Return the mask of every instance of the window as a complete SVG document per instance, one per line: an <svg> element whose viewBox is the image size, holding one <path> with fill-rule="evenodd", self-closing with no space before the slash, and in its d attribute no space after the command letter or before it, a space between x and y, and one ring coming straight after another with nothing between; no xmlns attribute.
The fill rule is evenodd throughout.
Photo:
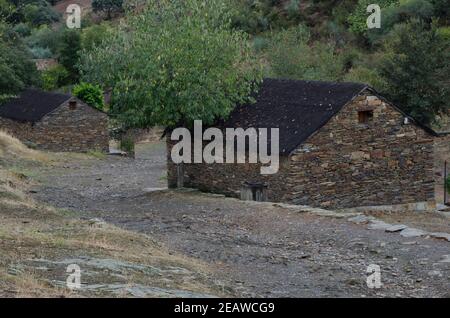
<svg viewBox="0 0 450 318"><path fill-rule="evenodd" d="M368 123L372 121L373 117L373 111L371 110L367 110L369 111L359 111L358 114L358 119L359 123Z"/></svg>
<svg viewBox="0 0 450 318"><path fill-rule="evenodd" d="M69 107L71 110L75 110L77 106L77 102L75 101L70 101L69 103Z"/></svg>

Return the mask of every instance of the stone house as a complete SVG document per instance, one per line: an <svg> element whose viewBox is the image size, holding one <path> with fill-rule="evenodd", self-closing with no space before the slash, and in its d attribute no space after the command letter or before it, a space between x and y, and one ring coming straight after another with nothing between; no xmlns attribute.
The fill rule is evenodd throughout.
<svg viewBox="0 0 450 318"><path fill-rule="evenodd" d="M419 123L382 97L375 90L364 84L265 79L256 98L256 104L238 106L224 122L220 123L220 127L243 128L279 128L280 166L278 173L271 175L260 175L260 164L187 164L175 165L170 158L171 149L175 142L170 140L170 133L167 138L168 150L168 187L176 187L181 182L184 186L246 199L263 200L327 208L337 208L387 206L403 209L426 209L435 207L435 184L433 172L434 158L434 144L439 135L431 129Z"/></svg>
<svg viewBox="0 0 450 318"><path fill-rule="evenodd" d="M108 118L107 114L92 107L70 95L46 92L34 89L27 89L16 98L12 99L0 106L0 129L8 132L25 143L44 150L70 152L85 152L91 150L97 150L107 152L109 148Z"/></svg>

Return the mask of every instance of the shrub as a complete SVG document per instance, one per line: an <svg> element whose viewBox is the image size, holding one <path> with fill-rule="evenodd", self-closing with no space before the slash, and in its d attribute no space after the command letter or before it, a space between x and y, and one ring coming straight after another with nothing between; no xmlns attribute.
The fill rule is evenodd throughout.
<svg viewBox="0 0 450 318"><path fill-rule="evenodd" d="M317 42L312 46L309 45L310 35L309 30L303 26L297 27L282 31L278 33L273 37L268 50L268 55L272 70L273 76L293 79L314 80L327 80L336 81L342 78L344 68L344 61L341 55L336 54L334 45L329 43Z"/></svg>
<svg viewBox="0 0 450 318"><path fill-rule="evenodd" d="M55 11L53 9L47 2L39 2L38 4L30 3L31 4L26 4L22 10L22 12L26 22L30 23L31 25L38 26L45 24L50 24L59 21L60 15Z"/></svg>
<svg viewBox="0 0 450 318"><path fill-rule="evenodd" d="M30 49L30 50L32 54L33 58L38 59L52 58L52 52L47 48L38 47L34 47Z"/></svg>
<svg viewBox="0 0 450 318"><path fill-rule="evenodd" d="M93 11L96 12L102 12L107 14L107 18L110 19L114 13L122 12L123 10L123 0L93 0L92 5Z"/></svg>
<svg viewBox="0 0 450 318"><path fill-rule="evenodd" d="M102 23L98 25L93 25L82 30L81 39L81 45L83 50L91 50L95 47L100 45L105 37L106 37L111 28L110 27L107 23Z"/></svg>
<svg viewBox="0 0 450 318"><path fill-rule="evenodd" d="M100 86L87 83L80 83L74 87L72 91L73 95L77 97L89 105L101 110L103 109L104 105L103 91Z"/></svg>
<svg viewBox="0 0 450 318"><path fill-rule="evenodd" d="M52 57L57 55L58 50L58 46L59 48L62 33L61 30L53 30L45 25L31 31L31 34L24 39L25 44L31 49L38 47L41 48L48 48L52 53Z"/></svg>
<svg viewBox="0 0 450 318"><path fill-rule="evenodd" d="M66 84L68 76L69 75L66 69L61 65L58 65L42 72L42 87L46 90L53 90L62 86Z"/></svg>
<svg viewBox="0 0 450 318"><path fill-rule="evenodd" d="M23 23L18 23L20 24L15 25L13 29L13 31L19 34L20 36L25 37L30 35L31 33L31 29L27 24Z"/></svg>

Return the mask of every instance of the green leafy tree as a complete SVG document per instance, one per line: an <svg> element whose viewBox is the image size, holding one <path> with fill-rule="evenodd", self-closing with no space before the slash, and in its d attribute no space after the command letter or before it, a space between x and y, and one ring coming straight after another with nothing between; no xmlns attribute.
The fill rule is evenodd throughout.
<svg viewBox="0 0 450 318"><path fill-rule="evenodd" d="M92 5L93 11L97 13L98 12L106 13L107 14L107 18L110 19L114 13L122 12L123 10L123 0L93 0Z"/></svg>
<svg viewBox="0 0 450 318"><path fill-rule="evenodd" d="M111 34L100 46L89 52L84 52L82 56L82 73L84 81L101 84L105 88L112 88L112 103L110 112L128 126L147 127L158 124L168 127L179 125L190 125L196 118L210 124L216 119L226 117L237 103L246 102L254 89L254 84L260 80L260 68L252 56L252 49L250 41L244 33L232 29L227 1L221 0L207 0L200 2L196 0L167 0L150 2L140 15L129 15L126 22L116 31Z"/></svg>
<svg viewBox="0 0 450 318"><path fill-rule="evenodd" d="M74 96L78 97L81 100L89 105L101 110L103 109L104 105L104 100L103 91L99 85L97 85L81 82L83 83L78 84L74 87L72 92Z"/></svg>
<svg viewBox="0 0 450 318"><path fill-rule="evenodd" d="M436 116L449 110L450 88L448 77L450 70L450 50L449 42L443 37L434 24L431 26L419 20L414 20L409 23L397 25L386 41L385 45L386 55L383 60L380 71L387 84L386 93L390 99L419 120L425 123L432 123Z"/></svg>
<svg viewBox="0 0 450 318"><path fill-rule="evenodd" d="M12 38L7 37L9 26L0 22L0 95L8 95L17 94L26 87L39 84L40 78L35 65L25 46L21 43L20 39Z"/></svg>
<svg viewBox="0 0 450 318"><path fill-rule="evenodd" d="M68 30L64 32L62 37L62 41L59 52L59 61L69 73L68 79L70 83L74 83L78 81L79 77L79 73L78 66L80 58L81 44L81 39L80 34L78 30Z"/></svg>

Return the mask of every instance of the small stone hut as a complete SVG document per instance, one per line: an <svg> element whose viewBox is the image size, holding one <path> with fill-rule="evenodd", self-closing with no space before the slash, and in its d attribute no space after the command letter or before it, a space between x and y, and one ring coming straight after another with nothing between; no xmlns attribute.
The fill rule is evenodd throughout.
<svg viewBox="0 0 450 318"><path fill-rule="evenodd" d="M238 106L221 127L244 128L279 128L280 148L280 170L274 175L260 175L260 164L222 164L214 163L182 164L182 169L171 161L170 154L175 142L170 140L170 132L167 136L168 152L168 179L169 187L180 185L180 177L184 186L235 197L248 198L250 192L254 199L262 198L269 201L328 208L337 208L386 206L413 209L429 209L435 206L435 182L433 173L435 140L440 137L431 129L421 124L382 97L373 89L365 84L265 79L253 104Z"/></svg>
<svg viewBox="0 0 450 318"><path fill-rule="evenodd" d="M78 99L70 95L47 92L29 88L17 97L12 99L0 106L0 129L6 131L27 144L33 145L39 149L66 152L85 152L91 150L107 152L109 148L108 118L107 114L90 106Z"/></svg>

